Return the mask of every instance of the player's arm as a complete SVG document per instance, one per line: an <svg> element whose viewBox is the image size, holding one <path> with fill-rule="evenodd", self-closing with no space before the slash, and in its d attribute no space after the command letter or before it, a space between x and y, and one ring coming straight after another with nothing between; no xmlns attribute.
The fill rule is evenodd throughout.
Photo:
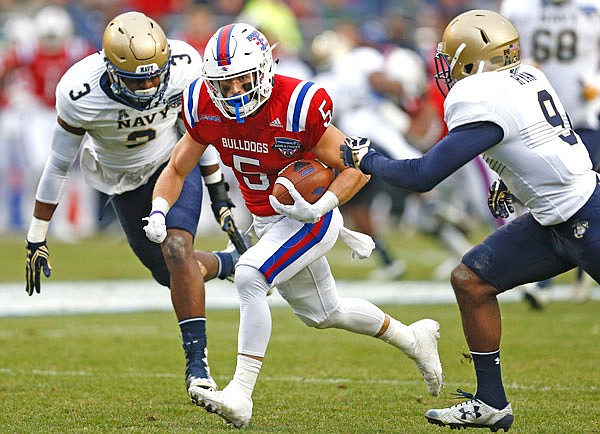
<svg viewBox="0 0 600 434"><path fill-rule="evenodd" d="M340 172L331 184L326 192L313 204L308 203L293 186L287 188L294 202L290 205L281 204L272 194L269 198L272 207L278 213L303 222L316 223L321 217L348 200L370 179L359 171L345 166L339 158L339 145L345 141L345 135L334 126L329 125L312 151L317 159Z"/></svg>
<svg viewBox="0 0 600 434"><path fill-rule="evenodd" d="M166 237L166 229L165 218L170 208L177 200L180 194L186 177L198 163L207 146L196 142L187 131L181 138L175 146L170 160L161 173L154 187L152 202L152 209L149 216L145 218L148 222L144 229L148 238L152 241L158 243L162 243Z"/></svg>
<svg viewBox="0 0 600 434"><path fill-rule="evenodd" d="M27 234L26 285L26 291L30 296L35 292L40 293L41 289L40 279L42 270L47 278L52 273L49 258L49 252L46 241L46 237L51 219L57 207L68 180L71 168L77 156L85 130L71 126L58 116L53 132L50 148L50 154L47 160L37 188L33 217Z"/></svg>
<svg viewBox="0 0 600 434"><path fill-rule="evenodd" d="M339 173L330 186L328 190L337 196L339 206L351 199L369 180L369 176L365 176L361 171L351 168L343 164L339 157L339 146L345 141L346 137L342 132L333 125L329 126L317 144L312 150L313 153L318 159L336 170Z"/></svg>
<svg viewBox="0 0 600 434"><path fill-rule="evenodd" d="M375 174L388 183L409 190L419 192L429 191L446 178L472 159L499 143L503 138L504 134L501 127L491 122L477 122L459 126L451 131L425 154L421 157L414 159L396 160L385 157L379 154L367 145L361 144L345 144L340 147L341 156L345 164L351 167L356 167L368 174Z"/></svg>

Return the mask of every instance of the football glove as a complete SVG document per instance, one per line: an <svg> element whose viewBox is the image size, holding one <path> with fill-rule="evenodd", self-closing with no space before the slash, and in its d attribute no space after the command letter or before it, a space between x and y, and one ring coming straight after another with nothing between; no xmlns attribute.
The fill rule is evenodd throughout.
<svg viewBox="0 0 600 434"><path fill-rule="evenodd" d="M494 218L508 218L510 213L514 212L513 201L514 203L514 197L506 185L501 179L498 179L490 185L488 192L488 206Z"/></svg>
<svg viewBox="0 0 600 434"><path fill-rule="evenodd" d="M40 280L42 271L47 278L50 277L52 269L49 260L49 250L45 241L36 243L27 241L26 276L26 291L29 296L33 295L34 291L37 293L41 293L41 285Z"/></svg>
<svg viewBox="0 0 600 434"><path fill-rule="evenodd" d="M158 244L162 243L165 239L167 235L167 230L165 220L165 214L161 211L155 211L157 210L151 212L149 216L141 219L148 222L143 228L145 232L148 239L153 242Z"/></svg>
<svg viewBox="0 0 600 434"><path fill-rule="evenodd" d="M336 195L330 191L326 191L321 198L312 204L305 200L292 183L283 177L284 184L288 190L290 195L295 202L291 205L286 205L279 202L275 196L271 195L269 197L270 204L277 213L307 223L316 223L324 215L338 205L339 201Z"/></svg>
<svg viewBox="0 0 600 434"><path fill-rule="evenodd" d="M246 242L236 226L231 210L235 205L228 195L229 187L228 183L222 178L219 182L211 184L206 184L211 201L211 208L216 219L222 230L226 233L236 249L241 255L250 247Z"/></svg>
<svg viewBox="0 0 600 434"><path fill-rule="evenodd" d="M366 154L371 151L369 139L355 136L351 136L345 138L344 144L340 145L340 157L346 166L360 170L360 165L361 161Z"/></svg>

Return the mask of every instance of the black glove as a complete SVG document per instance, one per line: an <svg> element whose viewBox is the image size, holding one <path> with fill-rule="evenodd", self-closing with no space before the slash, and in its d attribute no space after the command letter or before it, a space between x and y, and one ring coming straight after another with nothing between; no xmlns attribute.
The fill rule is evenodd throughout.
<svg viewBox="0 0 600 434"><path fill-rule="evenodd" d="M52 269L49 260L49 252L46 241L35 243L27 241L26 277L26 291L29 296L33 295L34 291L40 293L41 289L40 278L40 273L43 269L43 272L46 277L50 277Z"/></svg>
<svg viewBox="0 0 600 434"><path fill-rule="evenodd" d="M235 207L235 205L230 198L228 194L229 186L222 178L219 182L212 184L206 184L211 202L211 208L217 221L224 231L222 215L224 213L223 208L229 209Z"/></svg>
<svg viewBox="0 0 600 434"><path fill-rule="evenodd" d="M514 213L514 207L513 205L514 197L506 185L501 179L498 179L490 185L488 192L488 206L493 217L498 218L508 218L510 213Z"/></svg>
<svg viewBox="0 0 600 434"><path fill-rule="evenodd" d="M211 208L215 217L221 228L226 233L238 252L242 254L250 247L237 228L232 215L231 208L235 207L228 194L229 186L222 178L219 182L212 184L207 184L207 187L211 201Z"/></svg>

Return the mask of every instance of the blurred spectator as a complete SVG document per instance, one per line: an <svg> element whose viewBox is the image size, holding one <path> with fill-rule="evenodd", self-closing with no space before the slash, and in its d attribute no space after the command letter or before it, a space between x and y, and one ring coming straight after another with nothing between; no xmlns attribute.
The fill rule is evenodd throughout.
<svg viewBox="0 0 600 434"><path fill-rule="evenodd" d="M32 21L34 38L26 42L20 37L11 37L16 42L4 52L0 77L0 88L7 101L2 116L3 125L0 140L14 150L8 154L15 156L15 166L11 167L11 181L12 221L23 229L24 221L18 215L29 215L32 203L17 201L17 192L30 201L34 195L37 179L42 170L49 152L49 140L55 120L55 88L61 76L74 63L94 51L87 42L74 34L73 21L64 8L54 5L49 5L36 12ZM93 213L92 196L87 192L81 179L76 176L66 196L66 204L53 227L53 233L66 239L80 233L89 232L95 219L89 217ZM15 20L6 23L5 31L22 33L27 27L24 20L19 20L19 27L15 29ZM87 218L82 214L87 212Z"/></svg>
<svg viewBox="0 0 600 434"><path fill-rule="evenodd" d="M212 9L206 5L192 5L183 12L183 22L180 29L175 30L173 38L183 40L189 44L194 48L202 55L207 42L214 33L218 27L215 22L215 18Z"/></svg>

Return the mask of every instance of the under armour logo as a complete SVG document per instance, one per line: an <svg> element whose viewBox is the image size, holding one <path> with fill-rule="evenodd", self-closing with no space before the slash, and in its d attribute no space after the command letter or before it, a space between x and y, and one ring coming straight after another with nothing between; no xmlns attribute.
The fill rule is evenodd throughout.
<svg viewBox="0 0 600 434"><path fill-rule="evenodd" d="M469 415L472 415L474 419L481 417L481 413L479 413L480 406L476 405L473 405L472 410L467 410L463 407L460 408L459 411L461 414L460 418L464 420L466 420Z"/></svg>
<svg viewBox="0 0 600 434"><path fill-rule="evenodd" d="M496 365L500 365L500 358L498 357L497 356L494 360L494 361Z"/></svg>

